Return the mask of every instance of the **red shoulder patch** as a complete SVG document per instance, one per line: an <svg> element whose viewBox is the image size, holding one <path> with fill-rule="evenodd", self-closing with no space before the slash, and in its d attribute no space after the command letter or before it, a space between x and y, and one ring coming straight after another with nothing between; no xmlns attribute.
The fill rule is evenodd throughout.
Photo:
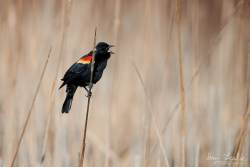
<svg viewBox="0 0 250 167"><path fill-rule="evenodd" d="M79 58L81 59L77 62L83 64L87 64L91 63L92 59L92 53L89 53L89 54L81 58Z"/></svg>

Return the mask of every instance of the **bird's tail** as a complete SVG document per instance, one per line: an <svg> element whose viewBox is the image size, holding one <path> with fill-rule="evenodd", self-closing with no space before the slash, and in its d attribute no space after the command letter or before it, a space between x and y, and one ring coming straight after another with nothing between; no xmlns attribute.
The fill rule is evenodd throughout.
<svg viewBox="0 0 250 167"><path fill-rule="evenodd" d="M64 102L62 108L61 112L64 113L68 113L70 111L73 99L73 97L77 88L77 86L73 85L68 85L66 90L67 94Z"/></svg>

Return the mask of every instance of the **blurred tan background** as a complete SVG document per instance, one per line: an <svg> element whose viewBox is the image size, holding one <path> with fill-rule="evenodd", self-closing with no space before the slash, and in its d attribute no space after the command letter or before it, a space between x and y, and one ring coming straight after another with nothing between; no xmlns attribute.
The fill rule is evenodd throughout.
<svg viewBox="0 0 250 167"><path fill-rule="evenodd" d="M65 97L65 89L59 90L60 80L66 70L82 55L93 48L94 28L97 27L97 41L105 41L116 46L114 50L116 54L111 57L102 79L94 88L90 111L85 162L86 167L141 167L188 166L192 167L207 166L217 166L211 157L223 157L220 163L230 165L230 161L226 161L224 155L236 155L240 158L245 158L232 165L249 165L250 158L249 116L248 105L250 61L249 57L250 39L250 1L244 0L127 0L0 0L0 163L1 167L9 166L13 158L22 129L33 99L50 48L52 49L51 54L31 116L17 155L15 166L25 167L42 166L68 167L78 165L86 110L86 92L79 88L73 100L73 106L69 114L61 115L61 106Z"/></svg>

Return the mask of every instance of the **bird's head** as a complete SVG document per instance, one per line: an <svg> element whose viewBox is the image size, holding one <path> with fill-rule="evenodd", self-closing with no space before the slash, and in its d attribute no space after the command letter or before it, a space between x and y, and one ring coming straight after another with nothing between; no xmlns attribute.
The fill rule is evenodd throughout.
<svg viewBox="0 0 250 167"><path fill-rule="evenodd" d="M96 53L99 54L106 54L111 55L109 54L113 54L115 53L110 50L111 47L114 47L114 45L111 45L105 42L99 42L96 46Z"/></svg>

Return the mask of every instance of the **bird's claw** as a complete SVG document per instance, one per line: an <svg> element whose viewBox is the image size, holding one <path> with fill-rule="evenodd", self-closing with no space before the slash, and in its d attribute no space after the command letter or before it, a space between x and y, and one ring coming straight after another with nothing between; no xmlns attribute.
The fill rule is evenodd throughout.
<svg viewBox="0 0 250 167"><path fill-rule="evenodd" d="M88 90L87 95L84 95L89 98L90 97L92 96L92 92L90 90L89 92Z"/></svg>

